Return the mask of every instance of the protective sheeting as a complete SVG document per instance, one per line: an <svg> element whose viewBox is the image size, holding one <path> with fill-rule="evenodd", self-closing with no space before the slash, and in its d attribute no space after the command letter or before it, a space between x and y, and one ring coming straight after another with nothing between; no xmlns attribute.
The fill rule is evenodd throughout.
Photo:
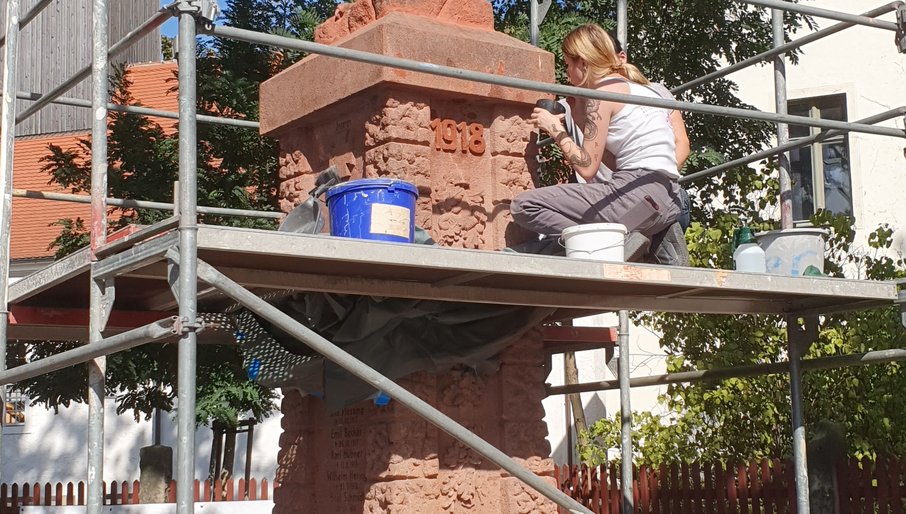
<svg viewBox="0 0 906 514"><path fill-rule="evenodd" d="M266 295L264 299L294 319L335 344L390 379L398 379L419 371L441 372L459 365L468 366L481 373L495 371L498 365L496 356L526 331L548 317L555 309L380 297L285 291ZM329 412L334 412L376 393L373 388L309 349L305 344L245 309L239 309L229 314L236 328L235 337L243 352L243 364L251 379L270 387L292 388L325 398ZM415 244L435 244L423 230L417 229Z"/></svg>
<svg viewBox="0 0 906 514"><path fill-rule="evenodd" d="M418 371L441 372L457 365L469 366L481 372L497 369L495 356L528 329L535 326L551 313L552 309L316 293L292 293L269 299L276 307L391 379L397 379ZM332 412L376 393L372 388L336 365L315 354L306 345L244 309L233 314L237 338L244 353L244 365L252 378L267 386L297 389L310 394L322 395Z"/></svg>

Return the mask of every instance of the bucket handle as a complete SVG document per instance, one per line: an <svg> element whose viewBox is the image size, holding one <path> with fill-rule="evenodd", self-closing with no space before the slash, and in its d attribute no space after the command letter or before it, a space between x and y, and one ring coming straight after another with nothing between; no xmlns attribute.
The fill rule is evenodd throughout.
<svg viewBox="0 0 906 514"><path fill-rule="evenodd" d="M622 242L617 242L610 245L596 248L585 253L591 253L602 250L605 250L625 245L625 241L620 241ZM566 250L566 246L563 240L562 233L558 238L557 243Z"/></svg>

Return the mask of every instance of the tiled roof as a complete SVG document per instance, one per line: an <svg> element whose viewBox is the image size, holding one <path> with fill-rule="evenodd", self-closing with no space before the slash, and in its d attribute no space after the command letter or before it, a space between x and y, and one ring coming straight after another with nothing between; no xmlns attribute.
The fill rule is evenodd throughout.
<svg viewBox="0 0 906 514"><path fill-rule="evenodd" d="M60 231L60 227L52 224L60 219L81 217L87 225L90 211L88 204L19 198L14 198L12 219L10 256L12 260L48 257L53 255L53 251L47 248ZM43 164L40 159L49 154L48 145L53 144L66 149L75 148L78 138L88 138L88 133L80 134L58 134L18 138L15 143L13 188L22 189L70 193L54 184L49 184L50 175L41 171ZM133 82L132 92L137 101L147 107L173 112L178 110L177 94L174 89L176 84L174 78L177 65L173 62L132 65L130 77ZM167 130L175 130L176 119L152 118Z"/></svg>

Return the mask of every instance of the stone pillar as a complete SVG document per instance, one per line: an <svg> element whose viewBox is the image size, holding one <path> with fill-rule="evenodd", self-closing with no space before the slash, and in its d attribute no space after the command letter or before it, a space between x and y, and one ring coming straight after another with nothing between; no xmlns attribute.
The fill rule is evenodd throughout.
<svg viewBox="0 0 906 514"><path fill-rule="evenodd" d="M525 157L531 129L526 120L539 93L476 83L311 55L261 86L261 131L280 139L281 208L287 211L305 198L318 172L333 164L345 178L395 177L415 183L419 190L416 220L440 245L495 250L521 241L527 235L510 223L509 200L532 186L530 160ZM554 506L510 476L395 402L383 408L366 402L329 416L320 400L288 392L283 403L283 429L275 495L275 514L326 512L351 513L496 512L505 513L556 512ZM322 41L355 49L539 81L553 82L553 56L493 30L491 7L485 0L446 2L439 0L361 0L339 6L336 16L315 32ZM402 385L551 481L553 470L541 403L545 376L540 330L531 330L501 355L501 368L489 376L462 369L439 375L421 373L402 380Z"/></svg>
<svg viewBox="0 0 906 514"><path fill-rule="evenodd" d="M159 445L154 445L140 448L140 503L163 503L167 502L173 467L173 452L171 447Z"/></svg>

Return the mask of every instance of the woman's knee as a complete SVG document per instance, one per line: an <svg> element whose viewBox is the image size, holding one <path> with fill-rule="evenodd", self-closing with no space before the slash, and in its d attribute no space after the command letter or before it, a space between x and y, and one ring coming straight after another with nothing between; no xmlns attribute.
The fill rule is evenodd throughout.
<svg viewBox="0 0 906 514"><path fill-rule="evenodd" d="M526 211L527 205L531 203L526 197L526 193L523 193L513 198L510 204L510 212L515 222L521 224L529 217Z"/></svg>

